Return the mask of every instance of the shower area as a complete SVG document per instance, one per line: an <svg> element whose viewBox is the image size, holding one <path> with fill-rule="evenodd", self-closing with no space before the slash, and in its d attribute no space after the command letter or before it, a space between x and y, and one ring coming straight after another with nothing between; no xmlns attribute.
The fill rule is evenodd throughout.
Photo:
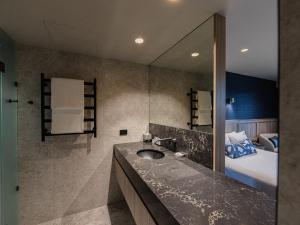
<svg viewBox="0 0 300 225"><path fill-rule="evenodd" d="M18 225L17 212L17 193L19 189L17 179L17 101L17 87L15 67L15 46L13 41L0 29L0 94L1 98L0 107L0 161L0 179L1 183L0 184L0 202L1 200L0 217L1 225Z"/></svg>

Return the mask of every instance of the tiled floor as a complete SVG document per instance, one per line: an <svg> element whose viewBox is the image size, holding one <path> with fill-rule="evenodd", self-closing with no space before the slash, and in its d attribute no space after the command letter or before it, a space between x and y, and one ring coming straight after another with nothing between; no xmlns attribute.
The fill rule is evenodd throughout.
<svg viewBox="0 0 300 225"><path fill-rule="evenodd" d="M66 216L62 218L54 219L56 220L48 221L38 225L135 225L135 224L128 208L125 202L121 202L113 205L105 206L90 210L75 214Z"/></svg>

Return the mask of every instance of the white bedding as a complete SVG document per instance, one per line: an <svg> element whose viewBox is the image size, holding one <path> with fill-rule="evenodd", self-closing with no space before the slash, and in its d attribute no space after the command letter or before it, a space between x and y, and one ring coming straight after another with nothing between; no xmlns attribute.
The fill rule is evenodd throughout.
<svg viewBox="0 0 300 225"><path fill-rule="evenodd" d="M256 148L258 154L246 156L234 159L232 159L226 156L225 159L225 167L229 169L239 173L258 180L262 182L273 186L277 186L278 163L278 153L271 152L263 150Z"/></svg>

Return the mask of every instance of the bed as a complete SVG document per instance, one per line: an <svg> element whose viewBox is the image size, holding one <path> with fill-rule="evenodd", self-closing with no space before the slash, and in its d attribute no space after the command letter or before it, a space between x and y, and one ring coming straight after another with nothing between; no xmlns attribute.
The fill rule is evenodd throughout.
<svg viewBox="0 0 300 225"><path fill-rule="evenodd" d="M235 179L250 186L254 187L265 192L274 197L275 197L277 188L278 170L278 153L267 151L257 148L256 149L258 154L245 156L238 158L232 159L226 156L225 159L225 173L226 175Z"/></svg>

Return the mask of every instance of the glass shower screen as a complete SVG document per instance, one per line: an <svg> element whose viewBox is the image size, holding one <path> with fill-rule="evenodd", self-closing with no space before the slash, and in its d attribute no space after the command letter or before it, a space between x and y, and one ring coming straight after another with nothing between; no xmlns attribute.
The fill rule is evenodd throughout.
<svg viewBox="0 0 300 225"><path fill-rule="evenodd" d="M1 97L0 108L0 144L1 182L0 187L1 195L1 209L0 211L1 225L17 225L17 158L17 93L15 82L16 80L15 67L15 47L13 42L5 33L0 30L0 60L2 64L0 75L0 93Z"/></svg>

